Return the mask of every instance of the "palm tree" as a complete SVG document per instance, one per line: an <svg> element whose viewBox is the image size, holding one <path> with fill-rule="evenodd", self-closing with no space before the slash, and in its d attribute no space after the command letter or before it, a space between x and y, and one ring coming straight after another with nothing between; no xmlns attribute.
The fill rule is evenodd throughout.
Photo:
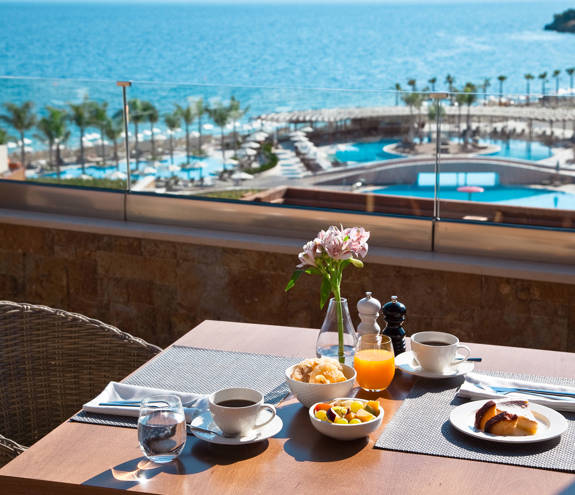
<svg viewBox="0 0 575 495"><path fill-rule="evenodd" d="M173 135L176 129L180 127L181 122L181 118L180 113L176 110L175 112L169 113L164 116L164 121L168 130L169 134L169 140L170 154L171 164L175 163L174 162L173 153L174 148L173 143Z"/></svg>
<svg viewBox="0 0 575 495"><path fill-rule="evenodd" d="M461 136L461 112L462 108L465 103L465 94L461 91L456 88L454 88L454 92L455 102L456 102L458 107L457 126L457 131L459 136Z"/></svg>
<svg viewBox="0 0 575 495"><path fill-rule="evenodd" d="M399 104L399 97L402 90L401 86L399 83L395 83L394 87L395 91L395 106L398 106Z"/></svg>
<svg viewBox="0 0 575 495"><path fill-rule="evenodd" d="M25 145L24 141L25 137L25 132L31 129L35 124L36 118L32 111L34 105L29 100L19 105L12 103L5 103L4 106L8 113L6 114L0 115L0 119L9 125L19 133L21 152L21 163L24 168L25 166Z"/></svg>
<svg viewBox="0 0 575 495"><path fill-rule="evenodd" d="M433 102L433 104L429 105L428 110L428 119L433 122L437 122L436 121L438 114L438 108L439 106L439 116L440 120L444 118L446 114L446 112L444 106L440 104L438 105L438 102Z"/></svg>
<svg viewBox="0 0 575 495"><path fill-rule="evenodd" d="M485 78L481 86L483 93L483 99L486 100L487 98L487 93L488 89L491 85L490 80L489 78Z"/></svg>
<svg viewBox="0 0 575 495"><path fill-rule="evenodd" d="M139 167L139 152L138 148L139 138L139 125L146 121L145 106L144 102L138 99L133 99L128 102L129 112L129 118L134 125L135 137L135 146L134 151L136 159L136 169L140 168Z"/></svg>
<svg viewBox="0 0 575 495"><path fill-rule="evenodd" d="M229 107L230 113L229 117L232 122L233 126L234 146L234 151L237 151L237 142L238 142L236 129L236 125L239 120L249 111L249 106L241 109L239 101L233 96L230 98L230 103Z"/></svg>
<svg viewBox="0 0 575 495"><path fill-rule="evenodd" d="M562 71L557 69L553 71L552 75L553 79L554 77L556 82L555 94L558 95L559 89L559 76L561 72Z"/></svg>
<svg viewBox="0 0 575 495"><path fill-rule="evenodd" d="M431 91L434 92L435 92L435 85L437 81L437 78L434 76L428 80L428 83L431 84Z"/></svg>
<svg viewBox="0 0 575 495"><path fill-rule="evenodd" d="M121 118L116 117L112 118L108 118L104 126L104 133L107 139L108 139L112 142L114 151L113 154L117 169L119 170L118 139L122 136L123 130L123 122Z"/></svg>
<svg viewBox="0 0 575 495"><path fill-rule="evenodd" d="M420 109L423 102L422 94L413 91L412 92L403 94L402 98L405 104L408 105L410 112L410 120L408 134L408 142L413 144L413 132L415 121L415 117L413 113L413 108Z"/></svg>
<svg viewBox="0 0 575 495"><path fill-rule="evenodd" d="M571 67L566 69L566 73L569 75L570 79L570 92L573 93L573 89L574 85L573 82L573 78L575 71L575 67Z"/></svg>
<svg viewBox="0 0 575 495"><path fill-rule="evenodd" d="M39 132L35 137L46 144L47 144L48 148L48 163L49 167L53 167L53 157L54 141L54 137L50 120L46 117L42 117L37 123L36 127Z"/></svg>
<svg viewBox="0 0 575 495"><path fill-rule="evenodd" d="M195 113L198 120L198 135L199 133L198 142L198 155L202 155L202 118L204 114L209 110L204 104L203 98L199 98L195 103Z"/></svg>
<svg viewBox="0 0 575 495"><path fill-rule="evenodd" d="M159 113L156 107L150 102L144 101L142 104L144 116L144 120L150 124L150 130L151 152L152 160L156 160L155 134L155 126L159 120Z"/></svg>
<svg viewBox="0 0 575 495"><path fill-rule="evenodd" d="M0 128L0 145L4 145L7 144L7 143L10 138L10 137L5 129Z"/></svg>
<svg viewBox="0 0 575 495"><path fill-rule="evenodd" d="M186 160L188 164L191 158L190 139L190 135L189 128L192 123L196 117L196 112L194 106L190 105L183 107L176 103L176 108L173 114L176 114L183 120L184 124L185 132L186 154Z"/></svg>
<svg viewBox="0 0 575 495"><path fill-rule="evenodd" d="M531 82L534 78L534 77L531 73L527 73L523 76L526 80L526 104L529 105L530 99L530 80Z"/></svg>
<svg viewBox="0 0 575 495"><path fill-rule="evenodd" d="M208 113L215 124L220 127L221 135L221 146L223 165L225 171L225 160L224 137L224 128L229 121L230 117L230 107L226 106L219 102L216 106L207 109L207 113Z"/></svg>
<svg viewBox="0 0 575 495"><path fill-rule="evenodd" d="M89 106L89 122L91 126L98 128L100 135L100 141L102 162L105 163L105 139L104 141L105 133L105 128L108 122L109 118L107 112L108 102L102 102L100 103L96 102L92 102Z"/></svg>
<svg viewBox="0 0 575 495"><path fill-rule="evenodd" d="M80 132L80 162L83 175L85 172L85 160L84 139L85 129L91 125L90 120L91 107L92 105L86 96L81 103L77 104L68 103L68 105L70 110L69 117L72 123L76 125Z"/></svg>
<svg viewBox="0 0 575 495"><path fill-rule="evenodd" d="M548 73L546 72L542 72L544 73L539 74L538 78L540 79L542 84L542 88L541 93L544 98L545 94L545 85L547 81L547 77Z"/></svg>
<svg viewBox="0 0 575 495"><path fill-rule="evenodd" d="M500 106L502 102L503 92L503 84L507 78L508 77L504 75L500 75L496 78L499 82L499 104Z"/></svg>
<svg viewBox="0 0 575 495"><path fill-rule="evenodd" d="M71 133L67 126L67 113L63 110L55 109L51 108L50 111L51 118L54 123L56 154L55 160L57 169L58 180L60 177L60 165L62 161L61 159L60 148L61 144L67 142L70 137Z"/></svg>
<svg viewBox="0 0 575 495"><path fill-rule="evenodd" d="M61 162L60 149L61 144L67 141L70 136L70 132L67 127L68 116L65 110L48 106L46 107L47 115L39 120L37 127L41 134L41 140L42 138L49 144L49 157L50 165L56 164L58 178L60 178L60 166ZM54 144L55 146L55 159L52 161Z"/></svg>
<svg viewBox="0 0 575 495"><path fill-rule="evenodd" d="M464 146L467 147L469 135L471 130L471 125L470 108L473 103L477 100L477 87L473 83L469 82L464 86L461 100L462 104L467 105L466 128L464 139Z"/></svg>
<svg viewBox="0 0 575 495"><path fill-rule="evenodd" d="M410 79L407 81L407 85L411 87L411 90L412 92L415 91L416 87L416 80L414 79Z"/></svg>
<svg viewBox="0 0 575 495"><path fill-rule="evenodd" d="M449 74L447 74L445 81L448 85L448 90L450 94L450 101L453 106L453 86L455 82L455 77L454 77Z"/></svg>

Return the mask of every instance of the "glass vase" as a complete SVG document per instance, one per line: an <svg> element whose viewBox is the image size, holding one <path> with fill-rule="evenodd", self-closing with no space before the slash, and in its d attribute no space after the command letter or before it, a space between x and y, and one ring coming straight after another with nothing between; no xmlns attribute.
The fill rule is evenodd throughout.
<svg viewBox="0 0 575 495"><path fill-rule="evenodd" d="M324 321L319 333L316 345L316 353L317 357L329 357L342 362L342 357L339 352L339 346L338 317L341 313L341 322L343 327L343 362L348 365L353 366L353 360L357 338L356 332L353 325L349 311L346 298L340 298L341 312L338 309L338 302L335 298L331 298Z"/></svg>

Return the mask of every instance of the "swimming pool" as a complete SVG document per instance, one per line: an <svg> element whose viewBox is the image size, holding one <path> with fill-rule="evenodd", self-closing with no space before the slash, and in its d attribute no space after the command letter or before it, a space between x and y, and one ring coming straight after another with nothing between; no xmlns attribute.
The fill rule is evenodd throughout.
<svg viewBox="0 0 575 495"><path fill-rule="evenodd" d="M176 170L170 170L171 163L169 158L158 161L154 167L154 162L141 161L138 171L136 168L136 164L134 160L131 161L131 176L134 181L151 174L145 174L144 171L148 166L156 169L155 176L159 178L167 178L175 176L188 180L193 179L197 180L208 175L217 175L223 168L221 159L213 157L195 157L191 156L191 161L196 163L197 167L184 170L180 169ZM85 174L95 178L104 178L109 174L119 169L114 165L99 166L93 165L87 165L85 168ZM79 166L74 166L61 169L61 179L78 178L82 176L82 168ZM35 178L39 177L57 178L57 173L52 171L38 175L32 172L27 172L27 178ZM187 162L186 156L183 154L174 155L174 166L180 166ZM126 173L126 168L125 161L120 163L120 171ZM228 164L227 169L232 168L232 164Z"/></svg>
<svg viewBox="0 0 575 495"><path fill-rule="evenodd" d="M538 161L553 156L550 148L538 142L532 142L516 139L508 140L481 140L479 143L483 145L495 145L500 147L499 151L492 153L477 155L480 156L493 156L497 157L519 159L533 161ZM401 156L383 151L383 147L399 142L399 139L386 139L373 142L360 142L351 144L348 149L336 151L335 156L340 162L347 162L366 163L376 161L401 158ZM452 141L459 141L455 137Z"/></svg>
<svg viewBox="0 0 575 495"><path fill-rule="evenodd" d="M552 208L570 210L575 210L575 195L567 192L536 188L513 186L495 186L484 188L484 192L476 193L458 192L457 188L441 187L439 197L445 200L460 200L492 203L515 206L522 206L542 208ZM370 191L371 193L401 196L408 196L433 199L434 195L434 187L422 187L414 185L394 185Z"/></svg>
<svg viewBox="0 0 575 495"><path fill-rule="evenodd" d="M485 154L480 156L494 156L498 157L511 158L534 161L538 161L552 156L552 152L550 148L539 142L532 142L514 139L508 140L484 140L480 141L480 144L487 144L499 146L500 150L494 153Z"/></svg>
<svg viewBox="0 0 575 495"><path fill-rule="evenodd" d="M383 147L400 141L397 139L386 139L373 142L360 142L351 144L347 149L336 151L335 156L340 162L352 162L363 163L396 158L400 158L402 156L383 151Z"/></svg>

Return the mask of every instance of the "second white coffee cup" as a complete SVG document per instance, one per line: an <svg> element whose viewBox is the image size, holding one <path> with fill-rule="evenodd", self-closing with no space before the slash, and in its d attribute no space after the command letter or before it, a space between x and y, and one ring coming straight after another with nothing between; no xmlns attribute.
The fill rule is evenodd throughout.
<svg viewBox="0 0 575 495"><path fill-rule="evenodd" d="M247 388L230 388L217 391L209 396L209 408L214 421L226 436L237 436L246 435L255 428L259 428L271 422L276 417L276 410L273 405L264 403L264 399L262 394L255 390ZM258 422L258 417L263 409L269 410L272 414L264 421Z"/></svg>
<svg viewBox="0 0 575 495"><path fill-rule="evenodd" d="M440 373L451 367L455 364L462 362L468 359L471 353L470 348L465 345L459 343L459 339L454 335L442 332L427 331L417 333L411 336L411 349L416 359L424 370L434 372ZM464 351L463 355L457 357L457 351Z"/></svg>

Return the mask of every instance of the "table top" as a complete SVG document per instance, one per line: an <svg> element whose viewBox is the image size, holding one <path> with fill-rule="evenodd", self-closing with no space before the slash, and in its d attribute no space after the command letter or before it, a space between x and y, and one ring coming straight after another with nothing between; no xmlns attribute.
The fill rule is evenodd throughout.
<svg viewBox="0 0 575 495"><path fill-rule="evenodd" d="M45 495L81 493L95 494L116 493L118 489L142 493L190 494L215 492L220 494L259 493L321 493L337 491L343 493L384 489L386 493L453 493L457 490L466 493L512 493L520 487L521 494L570 492L575 489L575 475L530 468L375 449L373 444L414 383L414 377L398 372L390 388L382 394L385 415L382 427L364 442L339 442L320 435L309 423L307 410L291 396L281 403L277 411L284 422L284 430L270 440L247 446L231 447L211 445L189 436L184 452L177 461L150 470L142 456L134 429L70 422L64 423L0 470L0 493L20 494L41 493ZM205 321L177 341L177 345L290 356L311 356L318 330L301 328L214 321ZM494 370L551 376L575 376L575 354L475 344L469 344L475 356L483 356L483 363L477 363L477 370Z"/></svg>

